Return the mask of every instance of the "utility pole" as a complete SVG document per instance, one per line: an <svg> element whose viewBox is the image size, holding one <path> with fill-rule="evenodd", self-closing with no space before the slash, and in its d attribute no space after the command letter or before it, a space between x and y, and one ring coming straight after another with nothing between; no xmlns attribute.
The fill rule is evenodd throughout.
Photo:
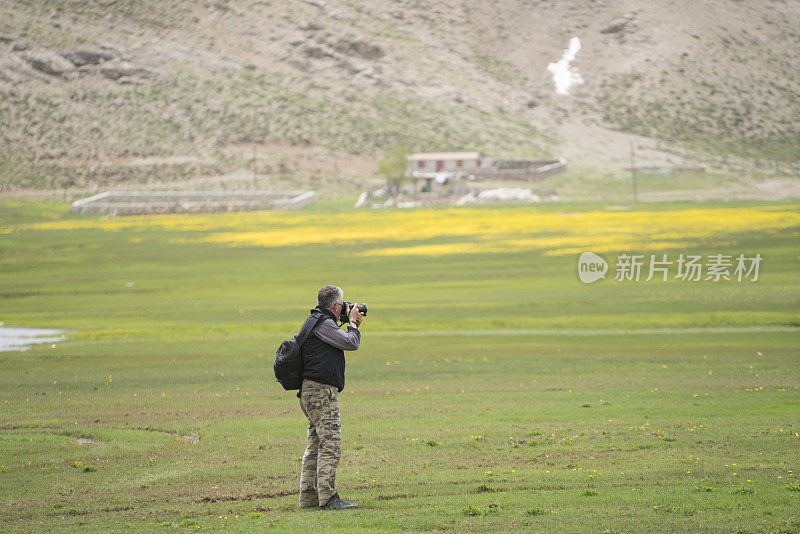
<svg viewBox="0 0 800 534"><path fill-rule="evenodd" d="M254 189L257 188L257 146L254 139L253 150L253 185Z"/></svg>
<svg viewBox="0 0 800 534"><path fill-rule="evenodd" d="M630 144L631 148L631 174L633 194L633 198L634 202L638 202L637 186L636 182L635 159L635 146L632 140Z"/></svg>
<svg viewBox="0 0 800 534"><path fill-rule="evenodd" d="M254 111L252 116L251 125L252 131L253 153L253 188L256 189L257 187L257 143L256 120L256 112Z"/></svg>

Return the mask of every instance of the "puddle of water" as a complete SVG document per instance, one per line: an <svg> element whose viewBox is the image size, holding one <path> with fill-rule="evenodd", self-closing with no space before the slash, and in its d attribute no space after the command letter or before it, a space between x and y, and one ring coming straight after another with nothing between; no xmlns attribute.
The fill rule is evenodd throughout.
<svg viewBox="0 0 800 534"><path fill-rule="evenodd" d="M0 326L0 352L5 351L23 351L28 350L33 344L52 343L65 341L66 337L62 335L65 331L53 329L43 329L8 327Z"/></svg>

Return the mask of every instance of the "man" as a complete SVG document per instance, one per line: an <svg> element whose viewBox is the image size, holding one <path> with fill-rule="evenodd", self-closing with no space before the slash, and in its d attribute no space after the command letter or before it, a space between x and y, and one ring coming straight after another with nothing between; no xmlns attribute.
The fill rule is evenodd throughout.
<svg viewBox="0 0 800 534"><path fill-rule="evenodd" d="M307 447L303 456L300 486L300 506L338 510L358 507L340 499L335 484L335 474L341 455L341 437L338 393L343 390L345 365L344 350L358 350L360 343L360 332L358 328L364 318L355 303L351 308L348 315L349 322L346 333L336 323L343 306L343 293L340 287L329 285L320 288L318 295L318 306L310 311L324 314L301 348L303 363L302 385L299 393L301 409L308 419Z"/></svg>

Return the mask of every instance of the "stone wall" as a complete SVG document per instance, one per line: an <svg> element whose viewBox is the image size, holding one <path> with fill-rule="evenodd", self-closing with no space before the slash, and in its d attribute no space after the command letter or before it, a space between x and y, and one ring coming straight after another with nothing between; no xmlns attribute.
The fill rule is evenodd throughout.
<svg viewBox="0 0 800 534"><path fill-rule="evenodd" d="M169 191L165 192L106 192L74 202L71 206L71 213L103 213L113 216L154 214L195 213L298 209L313 203L315 199L315 193L311 191Z"/></svg>
<svg viewBox="0 0 800 534"><path fill-rule="evenodd" d="M491 165L485 168L471 171L468 173L480 179L508 179L534 181L539 181L549 176L566 171L566 161L562 158L548 160L492 160Z"/></svg>

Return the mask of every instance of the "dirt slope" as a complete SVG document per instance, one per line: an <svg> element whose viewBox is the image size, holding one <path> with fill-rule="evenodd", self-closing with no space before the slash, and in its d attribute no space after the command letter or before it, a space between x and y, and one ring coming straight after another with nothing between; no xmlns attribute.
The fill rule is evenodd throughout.
<svg viewBox="0 0 800 534"><path fill-rule="evenodd" d="M789 1L754 2L726 0L654 2L618 0L368 1L322 0L173 1L135 0L88 4L74 0L25 2L2 0L0 4L0 168L6 187L50 187L174 180L246 170L253 164L247 150L230 150L242 144L288 143L321 147L333 161L354 156L365 163L393 145L404 144L415 150L477 149L493 155L524 156L565 155L573 167L605 171L622 168L634 140L642 163L661 164L696 162L712 166L733 161L774 174L796 175L800 149L800 3ZM584 81L567 95L557 95L548 65L560 58L574 36L582 43L572 64ZM323 175L337 173L333 167L316 171Z"/></svg>

